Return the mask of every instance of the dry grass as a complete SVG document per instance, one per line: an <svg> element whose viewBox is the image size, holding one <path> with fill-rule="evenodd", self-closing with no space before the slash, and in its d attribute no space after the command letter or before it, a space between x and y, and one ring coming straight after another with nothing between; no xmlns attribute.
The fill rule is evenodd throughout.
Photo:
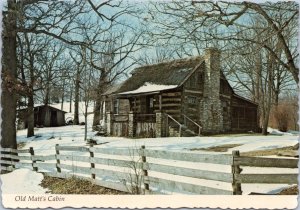
<svg viewBox="0 0 300 210"><path fill-rule="evenodd" d="M223 133L219 134L212 134L207 136L214 137L236 137L251 136L264 136L260 133Z"/></svg>
<svg viewBox="0 0 300 210"><path fill-rule="evenodd" d="M241 144L224 144L226 145L212 146L214 147L202 148L193 148L189 150L194 151L201 150L206 151L221 152L227 152L228 150L228 149L232 148L243 145Z"/></svg>
<svg viewBox="0 0 300 210"><path fill-rule="evenodd" d="M48 188L52 194L100 194L113 195L117 195L126 194L126 193L96 185L86 180L81 179L73 177L73 178L64 179L46 176L45 176L43 180L42 181L41 186L45 188Z"/></svg>
<svg viewBox="0 0 300 210"><path fill-rule="evenodd" d="M244 156L267 156L274 155L281 156L280 153L284 151L284 152L295 151L294 149L293 151L293 146L289 146L287 147L277 148L265 150L259 150L255 151L243 152L239 155Z"/></svg>
<svg viewBox="0 0 300 210"><path fill-rule="evenodd" d="M17 149L21 149L24 148L25 144L26 146L26 142L21 142L17 144Z"/></svg>
<svg viewBox="0 0 300 210"><path fill-rule="evenodd" d="M278 193L278 195L298 195L298 186L292 186L292 187L285 189Z"/></svg>
<svg viewBox="0 0 300 210"><path fill-rule="evenodd" d="M287 155L282 155L282 153L289 154L294 154L295 151L297 151L297 149L295 149L295 146L286 146L288 147L277 148L264 150L260 150L245 152L241 152L240 155L243 156L269 156L273 155L278 156L285 156ZM241 144L223 144L225 145L211 146L213 147L203 148L192 148L188 150L193 151L202 151L221 152L227 152L228 150L229 149L243 145Z"/></svg>

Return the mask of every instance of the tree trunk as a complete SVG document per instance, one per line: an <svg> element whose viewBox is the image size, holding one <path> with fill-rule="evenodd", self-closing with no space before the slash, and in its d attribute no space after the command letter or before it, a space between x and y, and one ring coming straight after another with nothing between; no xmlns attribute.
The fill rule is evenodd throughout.
<svg viewBox="0 0 300 210"><path fill-rule="evenodd" d="M100 110L100 120L103 120L104 116L104 101L101 101Z"/></svg>
<svg viewBox="0 0 300 210"><path fill-rule="evenodd" d="M47 81L45 92L44 105L48 105L50 100L49 101L50 95L49 97L50 93L49 94L50 90L48 82Z"/></svg>
<svg viewBox="0 0 300 210"><path fill-rule="evenodd" d="M100 122L101 117L100 116L101 102L103 91L106 89L105 86L107 78L107 77L105 73L102 73L99 79L99 81L97 89L96 103L94 108L94 112L93 125L94 126L98 125Z"/></svg>
<svg viewBox="0 0 300 210"><path fill-rule="evenodd" d="M267 135L268 134L267 130L268 122L267 120L265 121L264 122L262 128L262 135Z"/></svg>
<svg viewBox="0 0 300 210"><path fill-rule="evenodd" d="M257 53L255 61L255 69L256 73L255 80L255 103L256 101L259 105L258 109L257 110L257 116L258 122L260 127L263 127L261 119L262 119L261 114L262 116L261 108L262 110L261 101L261 92L262 84L261 86L262 73L262 69L261 54L259 53Z"/></svg>
<svg viewBox="0 0 300 210"><path fill-rule="evenodd" d="M3 48L2 77L2 83L1 104L2 110L1 115L2 119L1 128L1 147L6 148L17 148L16 133L16 89L15 85L17 74L16 36L16 0L8 0L7 3L8 11L7 16L4 21L4 31L2 35L3 41Z"/></svg>
<svg viewBox="0 0 300 210"><path fill-rule="evenodd" d="M61 110L63 110L64 98L65 84L65 78L63 81L62 94L61 106Z"/></svg>
<svg viewBox="0 0 300 210"><path fill-rule="evenodd" d="M29 87L30 89L28 97L28 116L27 120L28 124L27 133L27 137L35 136L34 135L34 99L33 86L35 81L34 72L34 56L30 56L30 83Z"/></svg>
<svg viewBox="0 0 300 210"><path fill-rule="evenodd" d="M263 117L264 115L263 124L263 128L262 133L263 135L267 135L267 129L268 127L270 114L272 102L272 92L273 78L274 64L275 60L272 55L269 55L267 59L268 59L267 68L267 77L265 95L264 106L264 112Z"/></svg>
<svg viewBox="0 0 300 210"><path fill-rule="evenodd" d="M72 99L73 101L72 96L73 91L71 86L70 95L70 100L69 113L73 112L72 111Z"/></svg>
<svg viewBox="0 0 300 210"><path fill-rule="evenodd" d="M79 90L80 86L79 73L77 73L75 84L75 91L74 95L75 93L74 109L74 124L77 125L79 124Z"/></svg>
<svg viewBox="0 0 300 210"><path fill-rule="evenodd" d="M93 126L99 125L100 121L100 114L101 104L101 100L98 100L97 98L96 103L94 109L94 115L93 122Z"/></svg>
<svg viewBox="0 0 300 210"><path fill-rule="evenodd" d="M85 129L84 136L84 140L87 141L87 116L88 112L87 114L88 108L88 104L87 106L88 101L85 105L85 115L84 113L85 121Z"/></svg>
<svg viewBox="0 0 300 210"><path fill-rule="evenodd" d="M28 96L28 114L27 123L28 121L27 137L35 136L34 135L34 103L33 94L30 94L29 98Z"/></svg>

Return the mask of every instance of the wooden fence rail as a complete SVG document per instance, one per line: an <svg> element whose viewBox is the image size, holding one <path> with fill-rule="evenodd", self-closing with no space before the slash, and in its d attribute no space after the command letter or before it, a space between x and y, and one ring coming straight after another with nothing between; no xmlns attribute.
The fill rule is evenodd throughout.
<svg viewBox="0 0 300 210"><path fill-rule="evenodd" d="M152 150L146 149L144 145L140 149L124 148L109 148L64 146L56 145L54 154L38 155L35 153L34 148L19 150L7 148L1 148L1 171L12 171L18 168L29 168L33 170L45 173L46 175L63 178L68 178L74 176L89 180L94 183L105 187L130 193L159 194L176 192L193 194L242 195L242 184L248 183L265 184L297 184L297 173L275 174L249 174L241 172L243 167L264 167L287 168L297 168L298 159L269 158L253 157L244 157L239 155L239 151L235 151L231 154L203 154L188 152L174 152L158 150ZM205 168L194 166L198 164L216 164L231 167L231 172L215 171L210 171L209 166ZM205 180L227 183L233 187L226 189L216 186L205 186ZM194 182L186 181L189 179L197 180ZM192 167L187 165L191 163Z"/></svg>

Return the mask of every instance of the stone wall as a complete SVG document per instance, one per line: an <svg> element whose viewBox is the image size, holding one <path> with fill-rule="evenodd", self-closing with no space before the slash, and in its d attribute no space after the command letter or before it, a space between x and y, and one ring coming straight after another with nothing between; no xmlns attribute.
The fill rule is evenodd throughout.
<svg viewBox="0 0 300 210"><path fill-rule="evenodd" d="M134 114L131 110L129 113L128 122L128 135L131 139L132 138L135 136L135 125L134 118Z"/></svg>
<svg viewBox="0 0 300 210"><path fill-rule="evenodd" d="M156 115L156 128L155 133L156 131L156 137L162 137L162 129L163 123L162 125L163 121L162 116L163 116L161 112L157 112Z"/></svg>

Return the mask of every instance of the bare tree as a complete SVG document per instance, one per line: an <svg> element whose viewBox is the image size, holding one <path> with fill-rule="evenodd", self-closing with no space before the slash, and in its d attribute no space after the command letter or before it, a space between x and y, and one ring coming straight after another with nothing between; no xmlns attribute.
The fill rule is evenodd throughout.
<svg viewBox="0 0 300 210"><path fill-rule="evenodd" d="M24 32L39 34L45 34L73 45L82 44L80 41L70 39L66 34L70 34L75 28L71 23L78 15L84 13L84 1L67 2L61 1L58 2L52 1L47 2L42 0L26 0L20 1L12 0L8 0L7 5L3 13L3 50L2 77L2 94L1 98L2 114L1 136L2 136L1 146L4 147L17 148L16 135L16 128L15 124L16 118L16 101L17 95L24 87L17 82L17 55L16 51L17 47L17 33ZM24 23L26 24L20 24L20 22Z"/></svg>
<svg viewBox="0 0 300 210"><path fill-rule="evenodd" d="M259 109L263 134L267 133L270 110L274 102L278 101L279 94L287 88L295 87L298 80L298 68L294 65L298 59L297 46L297 27L298 5L293 2L262 3L260 4L251 2L195 1L177 1L173 2L155 2L150 5L148 9L148 13L144 16L146 22L154 24L156 27L148 35L153 36L177 46L176 51L178 55L184 54L190 56L194 54L200 54L204 47L217 47L223 51L223 60L226 65L223 65L226 75L233 83L236 91L246 93L246 97L251 98L259 104Z"/></svg>
<svg viewBox="0 0 300 210"><path fill-rule="evenodd" d="M93 72L94 69L90 66L87 63L87 55L86 48L82 48L83 60L83 74L82 85L81 87L83 91L84 109L85 129L84 136L84 140L87 141L87 117L89 113L88 112L88 108L92 98L92 91L94 84L93 86L93 81L92 81L94 77Z"/></svg>
<svg viewBox="0 0 300 210"><path fill-rule="evenodd" d="M71 57L75 65L76 73L75 71L74 85L75 89L74 90L74 117L73 124L78 125L79 123L79 104L80 90L80 86L82 82L81 79L81 75L83 71L84 67L82 64L82 62L84 58L84 56L81 49L77 49L76 51L70 53L70 57ZM73 55L74 52L76 52L77 53Z"/></svg>
<svg viewBox="0 0 300 210"><path fill-rule="evenodd" d="M27 137L34 136L34 95L36 91L40 90L39 84L39 79L41 75L41 71L39 70L40 65L38 64L39 56L44 53L44 50L51 40L40 36L38 37L32 36L26 33L18 35L18 47L19 45L18 54L19 60L18 64L18 68L20 71L18 75L20 75L20 80L24 86L26 86L28 91L24 94L18 93L28 98L27 109L27 125L28 123Z"/></svg>
<svg viewBox="0 0 300 210"><path fill-rule="evenodd" d="M128 59L131 54L137 50L136 46L140 38L140 34L133 34L132 37L125 36L126 32L121 30L120 32L114 33L109 31L103 35L106 39L106 43L101 46L107 52L104 54L96 54L90 49L90 65L98 71L99 77L96 93L93 126L99 124L100 120L101 96L108 86L121 76L125 74L135 63L133 60L129 61Z"/></svg>
<svg viewBox="0 0 300 210"><path fill-rule="evenodd" d="M183 41L192 41L195 36L198 41L203 40L207 41L218 40L231 40L240 41L236 36L241 32L246 30L250 31L255 28L251 25L251 18L258 16L266 22L268 26L273 31L264 39L256 39L256 37L248 37L241 40L246 41L250 44L254 44L258 45L271 53L275 60L293 75L294 80L298 83L298 76L299 70L296 65L296 61L299 55L293 51L297 46L297 40L296 36L297 26L297 22L299 13L298 4L294 2L259 3L249 2L232 2L216 1L218 2L195 0L191 2L189 1L171 2L173 3L157 2L151 7L156 9L151 11L150 12L153 21L159 23L160 30L158 35L166 39L174 37ZM282 49L282 56L279 56L277 52L265 41L271 37L276 38L280 44ZM294 37L286 37L286 32L287 28L293 29ZM159 15L154 13L153 11L159 12ZM172 17L168 20L166 17ZM261 36L259 33L257 36Z"/></svg>

